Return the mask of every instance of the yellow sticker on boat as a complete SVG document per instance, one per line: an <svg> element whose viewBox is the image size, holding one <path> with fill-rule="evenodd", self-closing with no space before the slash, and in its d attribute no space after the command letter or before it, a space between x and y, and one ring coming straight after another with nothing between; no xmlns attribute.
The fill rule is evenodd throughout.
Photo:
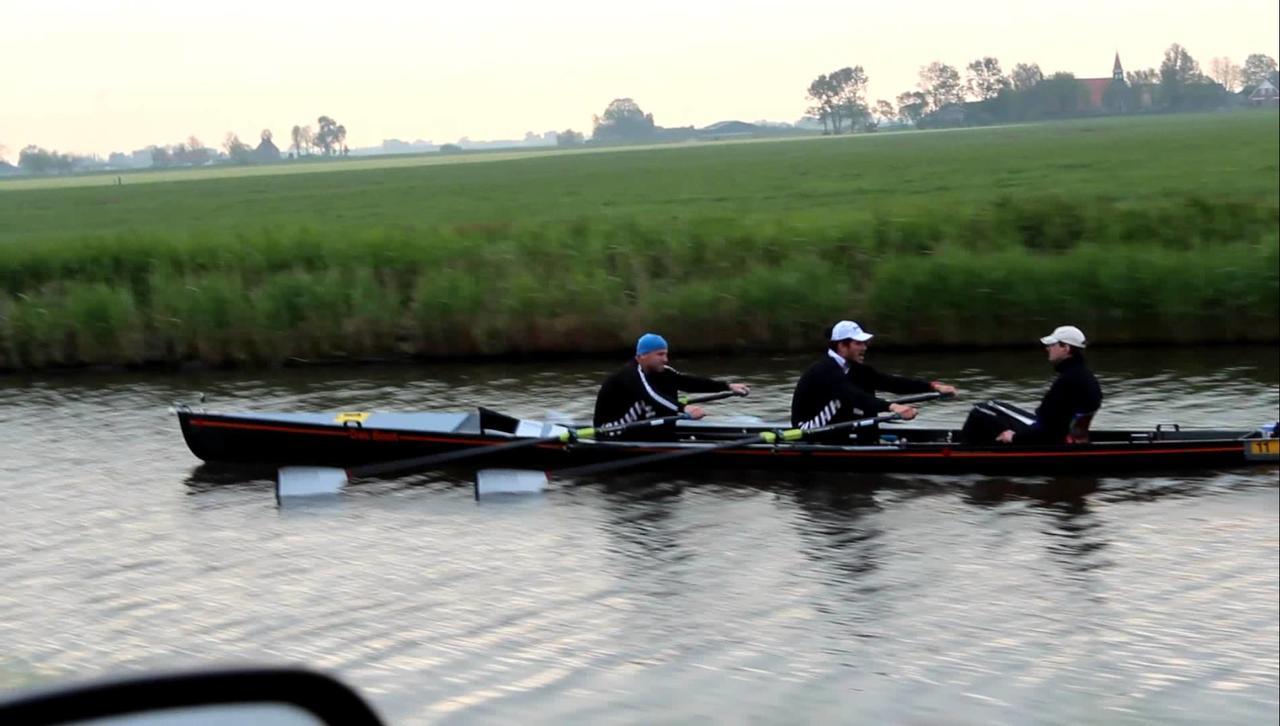
<svg viewBox="0 0 1280 726"><path fill-rule="evenodd" d="M1249 440L1245 442L1245 450L1246 458L1251 459L1280 459L1280 439L1267 439Z"/></svg>
<svg viewBox="0 0 1280 726"><path fill-rule="evenodd" d="M343 412L338 414L335 418L336 423L344 424L353 422L363 424L371 414L364 412Z"/></svg>

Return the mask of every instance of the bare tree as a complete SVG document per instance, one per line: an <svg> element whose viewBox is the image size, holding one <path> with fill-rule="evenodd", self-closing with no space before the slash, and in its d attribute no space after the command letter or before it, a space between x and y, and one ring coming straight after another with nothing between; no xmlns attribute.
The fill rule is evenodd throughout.
<svg viewBox="0 0 1280 726"><path fill-rule="evenodd" d="M879 99L875 105L875 113L881 123L891 122L896 119L898 115L892 103L883 99Z"/></svg>
<svg viewBox="0 0 1280 726"><path fill-rule="evenodd" d="M996 58L988 56L973 61L967 65L968 72L967 87L969 94L977 100L981 101L996 97L1003 90L1010 86L1009 80L1004 77L999 62Z"/></svg>
<svg viewBox="0 0 1280 726"><path fill-rule="evenodd" d="M1248 56L1243 67L1241 81L1246 86L1256 86L1265 80L1271 79L1277 71L1277 60L1260 52Z"/></svg>
<svg viewBox="0 0 1280 726"><path fill-rule="evenodd" d="M300 125L295 125L292 127L291 134L292 147L297 156L301 156L303 147L305 140L303 129Z"/></svg>
<svg viewBox="0 0 1280 726"><path fill-rule="evenodd" d="M808 113L820 119L823 125L824 134L829 133L829 127L839 134L837 106L838 90L827 74L821 74L808 86L807 98L814 101L814 105L808 108Z"/></svg>
<svg viewBox="0 0 1280 726"><path fill-rule="evenodd" d="M866 87L869 79L861 66L842 68L829 74L830 81L835 85L837 114L848 123L848 127L851 132L868 118L870 113L865 100Z"/></svg>
<svg viewBox="0 0 1280 726"><path fill-rule="evenodd" d="M1192 83L1199 82L1203 77L1198 63L1182 45L1174 43L1165 51L1164 59L1159 69L1161 84L1172 87L1179 87Z"/></svg>
<svg viewBox="0 0 1280 726"><path fill-rule="evenodd" d="M233 162L242 164L249 163L252 159L252 148L240 140L236 134L229 131L223 143L223 147Z"/></svg>
<svg viewBox="0 0 1280 726"><path fill-rule="evenodd" d="M1010 74L1010 79L1011 86L1014 91L1021 92L1027 91L1037 85L1044 80L1044 75L1037 63L1028 64L1020 63L1015 65Z"/></svg>
<svg viewBox="0 0 1280 726"><path fill-rule="evenodd" d="M915 124L928 112L928 97L921 91L909 91L901 94L896 99L898 106L898 117L903 120Z"/></svg>
<svg viewBox="0 0 1280 726"><path fill-rule="evenodd" d="M1157 84L1160 79L1159 72L1152 68L1131 71L1126 73L1126 79L1131 86Z"/></svg>
<svg viewBox="0 0 1280 726"><path fill-rule="evenodd" d="M929 100L929 111L935 111L949 105L963 102L964 93L959 73L954 67L935 61L928 66L921 68L919 76L920 80L918 86Z"/></svg>
<svg viewBox="0 0 1280 726"><path fill-rule="evenodd" d="M1232 62L1230 58L1224 56L1211 59L1210 64L1210 76L1227 90L1234 92L1239 87L1242 70L1239 66Z"/></svg>

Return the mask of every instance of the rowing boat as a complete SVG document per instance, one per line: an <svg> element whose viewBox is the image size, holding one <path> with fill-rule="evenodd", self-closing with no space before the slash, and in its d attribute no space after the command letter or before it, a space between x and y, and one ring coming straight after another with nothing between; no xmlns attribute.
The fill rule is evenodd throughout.
<svg viewBox="0 0 1280 726"><path fill-rule="evenodd" d="M1148 430L1093 430L1088 443L1035 445L971 445L960 442L957 430L898 426L886 430L878 444L753 443L724 448L724 442L786 427L757 421L703 421L679 421L673 441L595 440L551 441L468 460L472 466L515 466L548 469L593 464L698 448L708 449L696 466L777 470L831 470L856 472L985 473L1019 473L1043 475L1088 472L1100 474L1212 469L1280 462L1280 443L1274 423L1251 430L1189 429L1167 424ZM349 467L496 445L526 439L550 437L570 429L561 424L519 419L484 409L466 412L215 413L175 404L184 439L194 455L207 462L285 466Z"/></svg>

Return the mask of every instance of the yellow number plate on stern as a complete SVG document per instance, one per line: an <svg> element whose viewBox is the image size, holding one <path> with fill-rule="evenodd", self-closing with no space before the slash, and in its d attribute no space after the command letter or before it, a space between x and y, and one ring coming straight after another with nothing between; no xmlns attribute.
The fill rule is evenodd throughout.
<svg viewBox="0 0 1280 726"><path fill-rule="evenodd" d="M1254 460L1280 460L1280 439L1274 438L1266 439L1249 440L1245 442L1245 454L1247 459Z"/></svg>
<svg viewBox="0 0 1280 726"><path fill-rule="evenodd" d="M355 423L363 424L371 414L364 412L341 412L335 418L335 422L340 424Z"/></svg>

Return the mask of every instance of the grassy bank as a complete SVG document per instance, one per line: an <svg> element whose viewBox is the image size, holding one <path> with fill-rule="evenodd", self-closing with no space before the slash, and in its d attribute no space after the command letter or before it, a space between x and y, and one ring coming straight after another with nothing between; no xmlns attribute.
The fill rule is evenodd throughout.
<svg viewBox="0 0 1280 726"><path fill-rule="evenodd" d="M212 362L274 363L291 358L603 351L623 348L643 329L660 329L687 351L732 348L779 350L813 346L816 328L840 316L855 316L893 344L1005 344L1029 340L1060 321L1081 324L1096 340L1120 342L1276 340L1280 319L1280 188L1276 113L1107 120L1016 128L561 156L448 167L396 168L102 188L0 192L0 255L0 368L199 359Z"/></svg>

